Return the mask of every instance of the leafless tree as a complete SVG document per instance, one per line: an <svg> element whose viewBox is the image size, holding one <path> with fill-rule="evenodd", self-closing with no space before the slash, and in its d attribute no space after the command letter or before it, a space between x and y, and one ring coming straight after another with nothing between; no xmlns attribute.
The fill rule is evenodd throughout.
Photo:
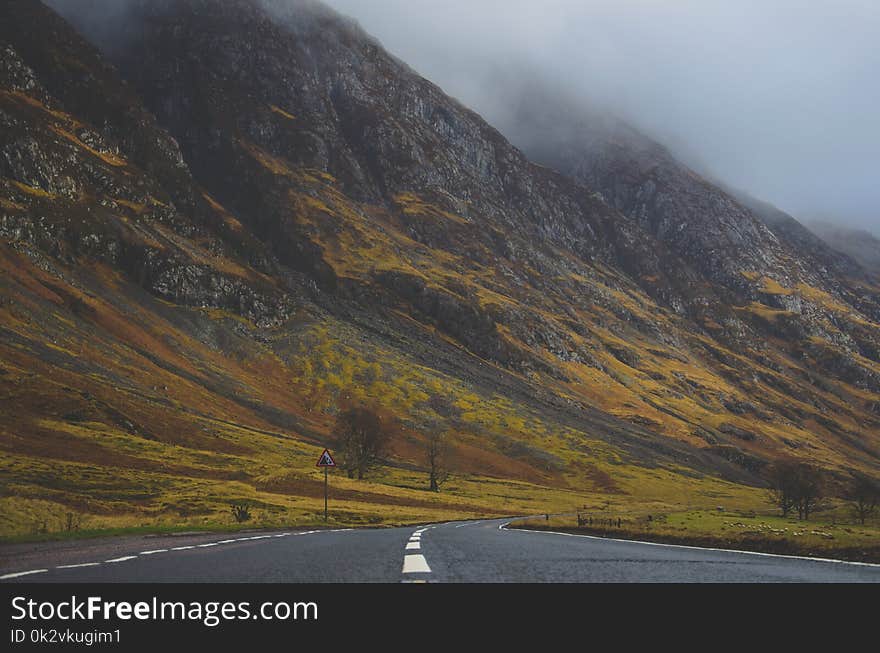
<svg viewBox="0 0 880 653"><path fill-rule="evenodd" d="M341 410L337 418L335 430L342 465L350 478L363 479L370 469L381 463L386 455L391 436L396 428L394 417L373 406L361 405L346 406Z"/></svg>
<svg viewBox="0 0 880 653"><path fill-rule="evenodd" d="M807 521L823 496L824 484L824 474L821 468L801 462L798 466L796 488L796 505L800 519Z"/></svg>
<svg viewBox="0 0 880 653"><path fill-rule="evenodd" d="M778 460L769 467L769 482L768 497L773 504L780 508L783 517L787 517L797 504L797 462L789 460Z"/></svg>
<svg viewBox="0 0 880 653"><path fill-rule="evenodd" d="M865 523L866 519L874 514L880 504L880 482L861 473L856 473L846 496L849 501L855 515L861 524Z"/></svg>
<svg viewBox="0 0 880 653"><path fill-rule="evenodd" d="M773 503L780 508L784 517L788 516L793 510L797 510L799 518L803 520L808 520L810 515L816 508L823 495L824 483L824 474L820 468L809 463L788 459L784 459L775 462L770 468L768 478L770 485L768 492L768 496Z"/></svg>
<svg viewBox="0 0 880 653"><path fill-rule="evenodd" d="M425 451L429 474L429 487L430 491L439 492L440 486L446 482L449 477L448 464L448 455L449 449L446 434L441 430L437 429L433 429L428 432L426 439L426 447Z"/></svg>

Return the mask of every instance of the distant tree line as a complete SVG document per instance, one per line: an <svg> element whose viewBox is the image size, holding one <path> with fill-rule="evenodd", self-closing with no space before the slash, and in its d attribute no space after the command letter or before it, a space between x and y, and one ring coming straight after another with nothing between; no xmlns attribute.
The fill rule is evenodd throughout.
<svg viewBox="0 0 880 653"><path fill-rule="evenodd" d="M807 520L816 509L819 503L824 496L827 485L825 472L818 466L806 462L788 459L784 459L771 464L767 478L769 482L768 497L781 511L785 518L796 511L799 519ZM880 482L860 472L853 472L853 477L843 493L843 498L848 502L855 517L862 524L880 509Z"/></svg>

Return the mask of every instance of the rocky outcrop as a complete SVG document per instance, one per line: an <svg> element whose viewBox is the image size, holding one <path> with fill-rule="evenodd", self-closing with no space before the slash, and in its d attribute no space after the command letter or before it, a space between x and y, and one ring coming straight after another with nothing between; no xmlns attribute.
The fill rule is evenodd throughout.
<svg viewBox="0 0 880 653"><path fill-rule="evenodd" d="M271 266L260 244L222 228L223 220L194 183L175 140L168 135L99 54L56 15L39 3L14 1L5 10L0 35L4 55L0 64L0 180L5 201L0 210L0 238L32 247L70 265L87 260L104 262L128 273L131 279L156 295L184 305L228 309L263 327L280 325L290 313L291 298L253 275L236 276L206 262L249 250L253 260ZM54 31L53 50L26 36L37 26Z"/></svg>

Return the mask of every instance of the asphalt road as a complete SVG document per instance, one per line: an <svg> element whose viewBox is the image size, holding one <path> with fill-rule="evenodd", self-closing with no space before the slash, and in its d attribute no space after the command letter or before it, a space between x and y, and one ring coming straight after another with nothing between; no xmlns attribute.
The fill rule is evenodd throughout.
<svg viewBox="0 0 880 653"><path fill-rule="evenodd" d="M508 582L880 582L880 566L643 543L502 528L506 520L487 520L402 528L201 535L178 537L132 537L103 542L39 546L4 552L0 565L1 582L345 582L354 583L441 582L464 583Z"/></svg>

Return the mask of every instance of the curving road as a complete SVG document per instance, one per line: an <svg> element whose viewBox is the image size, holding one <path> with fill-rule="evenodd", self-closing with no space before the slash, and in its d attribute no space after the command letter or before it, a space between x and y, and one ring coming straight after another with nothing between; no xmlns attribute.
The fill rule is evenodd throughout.
<svg viewBox="0 0 880 653"><path fill-rule="evenodd" d="M389 529L289 531L227 535L204 535L121 538L88 543L66 543L62 545L33 545L16 550L1 551L0 578L3 582L293 582L340 582L355 583L440 582L463 583L510 582L687 582L880 582L880 566L623 541L555 533L527 531L503 528L507 520L485 520Z"/></svg>

